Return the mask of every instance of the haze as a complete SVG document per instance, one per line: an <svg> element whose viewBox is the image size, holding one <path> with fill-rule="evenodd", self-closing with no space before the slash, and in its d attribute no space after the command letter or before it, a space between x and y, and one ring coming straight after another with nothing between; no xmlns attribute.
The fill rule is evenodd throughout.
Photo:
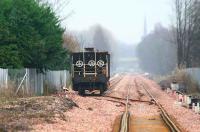
<svg viewBox="0 0 200 132"><path fill-rule="evenodd" d="M72 9L75 13L62 23L63 26L70 30L79 31L86 30L93 25L99 24L111 31L114 36L119 40L126 43L136 44L140 41L143 34L144 26L144 22L145 16L147 19L147 29L149 33L153 28L156 23L162 23L163 26L168 26L171 24L170 17L172 10L171 1L167 0L150 0L152 1L144 0L71 0L69 5L65 8L61 14L61 16L66 16Z"/></svg>

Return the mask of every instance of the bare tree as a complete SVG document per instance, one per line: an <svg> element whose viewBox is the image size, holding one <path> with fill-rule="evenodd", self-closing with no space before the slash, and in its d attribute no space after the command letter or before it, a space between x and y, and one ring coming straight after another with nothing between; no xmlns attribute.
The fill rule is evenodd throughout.
<svg viewBox="0 0 200 132"><path fill-rule="evenodd" d="M94 27L94 31L93 42L95 48L102 51L111 51L111 45L109 41L109 39L111 39L109 35L108 36L108 32L99 25L98 25Z"/></svg>
<svg viewBox="0 0 200 132"><path fill-rule="evenodd" d="M93 47L92 41L91 38L92 35L89 35L91 34L86 31L81 31L83 32L76 33L76 37L80 45L80 49L83 50L85 48L89 47Z"/></svg>
<svg viewBox="0 0 200 132"><path fill-rule="evenodd" d="M195 14L195 8L194 8L197 1L198 0L175 0L176 18L176 35L177 53L177 60L178 66L179 68L186 67L190 67L192 62L191 61L191 49L193 42L192 40L195 29L194 27L195 24L193 20L196 15Z"/></svg>
<svg viewBox="0 0 200 132"><path fill-rule="evenodd" d="M71 52L76 52L80 50L80 45L77 39L76 40L76 36L75 38L72 34L68 33L64 33L63 35L63 39L64 43L63 44L64 48L65 48Z"/></svg>
<svg viewBox="0 0 200 132"><path fill-rule="evenodd" d="M69 8L70 2L70 0L36 0L40 3L44 3L50 5L50 6L54 12L55 12L58 17L59 15L60 21L64 21L70 17L75 13L74 10L68 10L68 12L64 12L67 10L65 10L68 6Z"/></svg>

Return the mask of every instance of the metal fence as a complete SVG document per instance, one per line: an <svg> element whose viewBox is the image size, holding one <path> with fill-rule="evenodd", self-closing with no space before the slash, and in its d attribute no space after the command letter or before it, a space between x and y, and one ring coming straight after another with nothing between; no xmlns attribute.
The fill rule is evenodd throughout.
<svg viewBox="0 0 200 132"><path fill-rule="evenodd" d="M0 87L7 87L8 79L8 69L0 69Z"/></svg>
<svg viewBox="0 0 200 132"><path fill-rule="evenodd" d="M1 69L0 67L0 93L2 88L12 88L16 93L16 95L19 91L23 91L23 93L29 94L33 94L40 95L44 94L45 90L45 88L48 89L53 89L54 91L58 91L62 89L63 87L67 87L69 84L70 80L70 76L69 71L65 70L59 71L47 71L47 72L43 74L36 71L38 70L35 69Z"/></svg>

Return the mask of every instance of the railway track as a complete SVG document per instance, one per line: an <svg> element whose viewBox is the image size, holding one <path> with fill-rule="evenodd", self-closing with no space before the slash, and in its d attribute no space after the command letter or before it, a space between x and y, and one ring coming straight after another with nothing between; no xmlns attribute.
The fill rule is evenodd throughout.
<svg viewBox="0 0 200 132"><path fill-rule="evenodd" d="M117 75L119 76L115 78L110 80L109 82L110 84L109 88L110 87L104 94L104 96L112 91L115 86L123 79L123 75L119 74L121 75Z"/></svg>
<svg viewBox="0 0 200 132"><path fill-rule="evenodd" d="M121 120L120 128L120 132L128 132L129 130L130 115L128 108L129 104L129 97L130 91L130 87L129 85L128 90L126 100L125 112L123 114Z"/></svg>
<svg viewBox="0 0 200 132"><path fill-rule="evenodd" d="M119 74L121 75L117 75L119 76L115 78L110 80L110 86L111 88L118 84L123 78L123 75Z"/></svg>
<svg viewBox="0 0 200 132"><path fill-rule="evenodd" d="M176 124L175 122L174 124L174 122L167 113L161 105L153 96L146 88L144 85L142 85L145 90L147 93L151 98L151 101L152 99L161 111L161 117L165 123L168 127L171 132L181 132L181 130Z"/></svg>
<svg viewBox="0 0 200 132"><path fill-rule="evenodd" d="M144 84L140 84L141 87L142 85L142 89L146 92L145 96L146 94L148 96L150 100L148 101L144 101L140 98L137 100L131 100L130 97L130 86L128 86L127 93L126 97L122 97L121 100L125 101L126 99L125 105L125 109L122 115L118 116L115 121L114 127L113 128L113 132L128 132L135 131L131 128L134 128L130 125L134 125L132 122L134 117L132 117L130 112L129 111L129 106L134 102L139 102L144 103L146 102L153 103L157 106L160 111L160 117L158 117L158 120L163 120L160 122L164 122L163 124L159 124L164 128L165 131L176 132L181 132L181 129L177 126L164 109L145 86ZM110 96L111 99L112 98L120 100L120 97L114 97ZM138 83L135 79L134 81L136 84L136 86L138 86ZM141 94L138 88L137 89L137 91L140 96ZM152 122L153 122L155 123L155 119L153 119ZM151 122L151 121L152 120L148 120L148 122ZM109 96L105 96L108 97L110 97ZM144 125L143 127L145 127Z"/></svg>
<svg viewBox="0 0 200 132"><path fill-rule="evenodd" d="M127 94L125 100L126 98L125 109L123 113L120 117L117 117L121 120L120 121L119 125L115 125L114 129L112 130L115 132L115 131L122 132L128 132L129 130L130 115L130 113L128 109L129 107L129 101L130 89L130 85L128 88ZM112 98L114 98L113 96ZM119 99L118 97L117 99Z"/></svg>

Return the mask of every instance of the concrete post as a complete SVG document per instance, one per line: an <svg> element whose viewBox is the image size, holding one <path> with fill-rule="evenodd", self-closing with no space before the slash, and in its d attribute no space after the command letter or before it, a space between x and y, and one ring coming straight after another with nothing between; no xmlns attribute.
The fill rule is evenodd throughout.
<svg viewBox="0 0 200 132"><path fill-rule="evenodd" d="M6 71L5 80L5 87L7 90L8 86L8 69L4 70Z"/></svg>
<svg viewBox="0 0 200 132"><path fill-rule="evenodd" d="M191 98L189 97L187 97L187 103L188 105L191 104Z"/></svg>
<svg viewBox="0 0 200 132"><path fill-rule="evenodd" d="M200 104L198 102L196 108L196 110L197 108L196 113L200 113Z"/></svg>
<svg viewBox="0 0 200 132"><path fill-rule="evenodd" d="M192 103L192 110L195 111L195 103Z"/></svg>
<svg viewBox="0 0 200 132"><path fill-rule="evenodd" d="M184 103L187 104L187 95L184 95Z"/></svg>
<svg viewBox="0 0 200 132"><path fill-rule="evenodd" d="M169 87L168 89L167 87L167 93L171 92L170 91Z"/></svg>

